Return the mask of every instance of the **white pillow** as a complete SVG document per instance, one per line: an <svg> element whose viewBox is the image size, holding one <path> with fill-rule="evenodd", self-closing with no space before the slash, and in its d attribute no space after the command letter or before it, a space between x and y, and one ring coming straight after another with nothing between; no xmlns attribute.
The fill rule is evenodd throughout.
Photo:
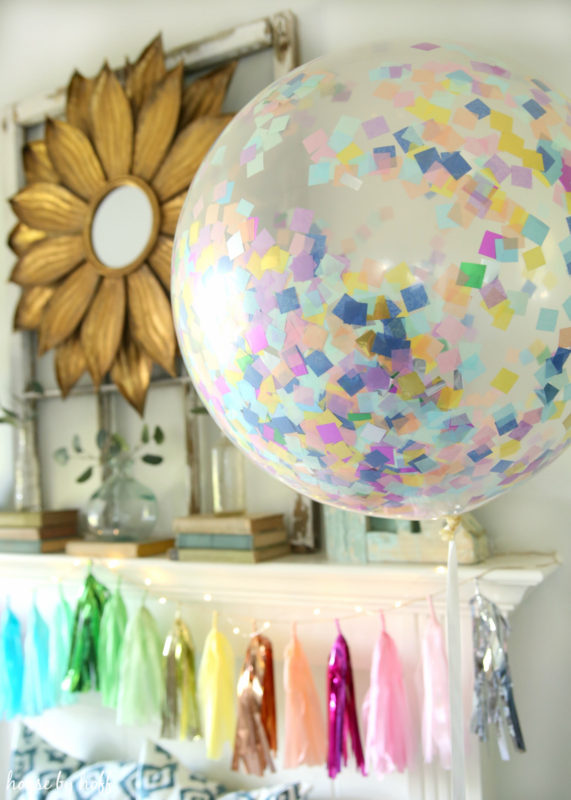
<svg viewBox="0 0 571 800"><path fill-rule="evenodd" d="M85 766L74 773L58 787L47 795L47 800L97 800L101 798L108 800L138 800L139 796L136 790L138 767L137 762L100 762Z"/></svg>
<svg viewBox="0 0 571 800"><path fill-rule="evenodd" d="M44 800L50 791L58 785L62 785L84 763L50 745L38 734L23 723L20 723L15 746L10 755L10 767L6 782L6 800Z"/></svg>
<svg viewBox="0 0 571 800"><path fill-rule="evenodd" d="M138 765L137 786L138 793L137 800L149 797L152 800L216 800L225 789L221 784L208 780L202 776L194 774L180 763L177 758L152 742L148 741L144 744Z"/></svg>

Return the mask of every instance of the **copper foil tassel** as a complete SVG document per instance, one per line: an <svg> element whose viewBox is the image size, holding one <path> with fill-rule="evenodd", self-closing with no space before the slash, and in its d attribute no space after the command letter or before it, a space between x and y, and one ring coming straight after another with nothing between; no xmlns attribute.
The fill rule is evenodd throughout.
<svg viewBox="0 0 571 800"><path fill-rule="evenodd" d="M270 641L266 637L257 634L252 636L238 681L238 705L237 724L232 765L232 770L237 770L242 762L247 773L262 776L266 768L276 771L271 754L277 751L276 716L273 667L272 648Z"/></svg>
<svg viewBox="0 0 571 800"><path fill-rule="evenodd" d="M193 643L189 629L182 620L180 612L177 611L171 632L167 636L163 649L166 683L166 695L163 709L161 737L166 738L192 739L200 736L200 723L196 692L196 680Z"/></svg>

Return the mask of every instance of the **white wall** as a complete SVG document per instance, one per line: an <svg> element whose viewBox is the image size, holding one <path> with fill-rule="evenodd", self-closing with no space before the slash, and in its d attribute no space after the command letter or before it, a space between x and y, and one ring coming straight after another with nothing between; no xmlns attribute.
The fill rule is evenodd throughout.
<svg viewBox="0 0 571 800"><path fill-rule="evenodd" d="M409 0L282 1L184 0L35 0L1 0L0 5L0 106L66 84L74 67L89 75L98 69L104 57L116 65L126 56L133 57L161 29L167 49L289 6L298 15L302 61L343 46L381 37L404 37L460 41L486 48L571 93L571 51L569 44L571 5L567 0L529 3L511 0L413 2ZM568 527L570 505L569 480L570 452L543 474L481 510L479 517L484 521L498 550L558 550L566 564L528 599L514 615L510 652L517 699L529 753L501 765L492 747L485 756L486 800L562 800L570 795L571 775L569 744L571 737L571 704L568 683L571 667L569 620L571 575ZM0 292L0 399L7 399L10 319L16 291L3 288ZM8 435L0 429L0 504L7 500L11 483L11 460ZM55 493L71 502L69 484L53 473L50 478ZM152 395L149 412L150 421L160 421L164 401ZM10 255L2 260L2 279L10 273ZM185 505L178 495L170 504L175 511ZM53 427L48 435L59 442L60 431ZM175 426L170 432L172 442L179 435Z"/></svg>

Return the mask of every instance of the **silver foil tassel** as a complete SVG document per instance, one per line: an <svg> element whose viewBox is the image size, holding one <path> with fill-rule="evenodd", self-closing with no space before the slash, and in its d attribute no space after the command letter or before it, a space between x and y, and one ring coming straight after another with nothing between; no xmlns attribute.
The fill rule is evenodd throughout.
<svg viewBox="0 0 571 800"><path fill-rule="evenodd" d="M474 703L471 729L483 741L488 740L488 725L494 725L496 729L500 754L503 760L509 760L508 738L506 734L506 727L517 750L525 752L525 745L515 704L507 650L507 641L509 633L509 624L496 605L477 591L476 595L470 600L473 640L475 677L474 684Z"/></svg>

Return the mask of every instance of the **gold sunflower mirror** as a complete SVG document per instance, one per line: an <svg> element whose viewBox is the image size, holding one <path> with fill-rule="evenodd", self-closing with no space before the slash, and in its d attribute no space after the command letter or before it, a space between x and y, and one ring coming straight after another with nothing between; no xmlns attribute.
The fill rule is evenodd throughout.
<svg viewBox="0 0 571 800"><path fill-rule="evenodd" d="M176 341L169 301L171 247L177 221L189 185L210 146L233 116L220 111L236 62L204 75L185 87L182 62L167 70L160 36L118 77L106 64L93 80L75 73L67 89L65 119L47 119L43 139L26 144L23 155L26 186L10 200L18 221L8 241L18 258L10 279L23 288L15 316L15 329L37 331L39 355L54 348L56 377L64 397L87 369L97 388L108 373L124 397L142 414L154 361L173 376L175 372Z"/></svg>

